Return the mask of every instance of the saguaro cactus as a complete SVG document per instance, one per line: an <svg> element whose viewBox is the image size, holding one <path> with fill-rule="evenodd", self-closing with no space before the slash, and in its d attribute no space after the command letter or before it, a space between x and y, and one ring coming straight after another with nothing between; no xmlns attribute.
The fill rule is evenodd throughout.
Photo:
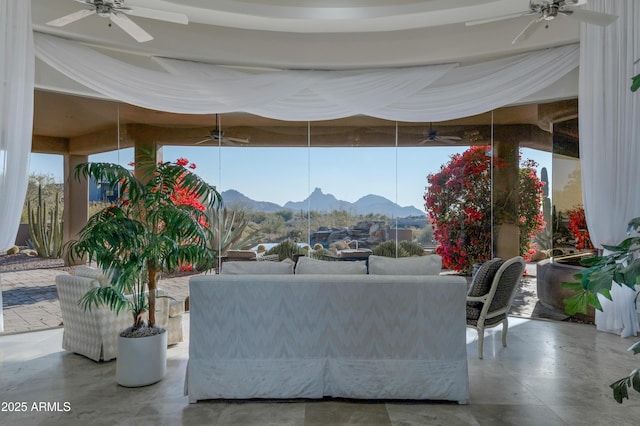
<svg viewBox="0 0 640 426"><path fill-rule="evenodd" d="M29 217L29 227L32 241L39 256L46 258L60 258L63 250L63 223L60 218L59 205L59 194L56 192L54 205L52 209L48 209L46 201L42 198L42 188L38 187L38 202L34 209L31 205L31 200L28 201L27 206Z"/></svg>
<svg viewBox="0 0 640 426"><path fill-rule="evenodd" d="M553 221L551 203L549 196L549 181L547 169L543 167L541 170L541 180L544 184L543 189L542 187L543 193L542 205L543 211L543 218L546 224L544 229L536 237L536 241L539 250L544 251L553 249Z"/></svg>

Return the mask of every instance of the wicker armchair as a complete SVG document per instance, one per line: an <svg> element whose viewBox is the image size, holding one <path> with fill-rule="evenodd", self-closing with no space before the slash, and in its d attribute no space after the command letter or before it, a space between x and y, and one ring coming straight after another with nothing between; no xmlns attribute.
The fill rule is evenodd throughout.
<svg viewBox="0 0 640 426"><path fill-rule="evenodd" d="M508 260L496 259L485 262L480 268L476 274L469 290L467 298L466 315L467 327L476 329L478 336L478 358L483 359L483 350L484 330L502 324L502 343L505 348L508 328L508 314L519 283L526 265L522 257L518 256Z"/></svg>
<svg viewBox="0 0 640 426"><path fill-rule="evenodd" d="M56 285L64 326L62 348L83 355L95 361L108 361L117 357L117 339L118 333L130 326L132 322L131 312L123 311L118 314L104 306L94 307L90 311L82 308L77 302L91 289L103 285L109 281L101 272L93 268L78 266L74 275L63 274L56 276ZM183 341L182 316L184 309L183 303L174 301L166 297L159 297L156 302L157 312L156 317L158 326L166 328L168 333L168 344L172 345ZM166 292L158 288L158 296L167 296Z"/></svg>

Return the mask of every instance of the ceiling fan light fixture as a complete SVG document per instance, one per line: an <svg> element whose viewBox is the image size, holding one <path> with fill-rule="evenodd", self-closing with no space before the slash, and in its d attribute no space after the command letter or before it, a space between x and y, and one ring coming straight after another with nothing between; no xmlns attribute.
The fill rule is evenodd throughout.
<svg viewBox="0 0 640 426"><path fill-rule="evenodd" d="M551 4L542 10L542 19L547 21L552 20L557 17L559 8L557 4Z"/></svg>
<svg viewBox="0 0 640 426"><path fill-rule="evenodd" d="M175 23L184 24L188 24L189 20L187 15L183 13L170 12L157 9L152 9L134 6L130 7L126 6L124 0L73 0L89 7L72 13L48 22L47 25L58 27L62 27L78 20L94 14L94 13L103 18L109 19L109 27L113 23L139 42L144 42L152 40L154 38L127 16L129 15Z"/></svg>
<svg viewBox="0 0 640 426"><path fill-rule="evenodd" d="M549 28L549 21L553 20L558 16L568 17L585 23L602 26L607 26L616 20L618 16L579 8L586 3L586 0L529 0L529 9L519 13L502 15L466 22L467 26L483 24L509 19L526 16L534 16L527 26L513 39L512 44L516 44L529 38L538 29L542 27Z"/></svg>

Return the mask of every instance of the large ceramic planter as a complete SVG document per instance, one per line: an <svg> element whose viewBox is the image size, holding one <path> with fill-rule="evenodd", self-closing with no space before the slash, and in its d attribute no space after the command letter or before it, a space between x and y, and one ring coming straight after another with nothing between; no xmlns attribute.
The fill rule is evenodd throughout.
<svg viewBox="0 0 640 426"><path fill-rule="evenodd" d="M116 379L118 384L127 387L137 387L149 385L158 382L165 376L166 370L167 330L163 332L153 336L134 338L127 338L118 336L117 356L116 365Z"/></svg>
<svg viewBox="0 0 640 426"><path fill-rule="evenodd" d="M548 258L537 263L537 297L541 304L548 308L564 313L565 309L564 300L576 294L576 292L565 288L560 284L563 282L572 282L576 281L574 275L583 271L585 267L577 265L564 263L554 258ZM586 321L593 322L595 318L595 312L593 306L588 306L586 315L578 313L573 316L578 319Z"/></svg>

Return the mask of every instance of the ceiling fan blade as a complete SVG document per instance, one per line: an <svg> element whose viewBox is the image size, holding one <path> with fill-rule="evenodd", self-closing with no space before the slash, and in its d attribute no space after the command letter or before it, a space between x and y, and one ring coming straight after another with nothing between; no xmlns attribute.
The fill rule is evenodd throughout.
<svg viewBox="0 0 640 426"><path fill-rule="evenodd" d="M81 19L95 13L95 10L87 9L83 9L78 11L62 17L53 20L46 23L48 25L57 27L61 27Z"/></svg>
<svg viewBox="0 0 640 426"><path fill-rule="evenodd" d="M112 12L109 19L115 24L119 26L123 30L139 42L144 42L149 41L153 39L153 37L125 15L120 13Z"/></svg>
<svg viewBox="0 0 640 426"><path fill-rule="evenodd" d="M453 136L436 136L434 137L429 137L418 142L417 145L424 145L428 143L440 143L453 144L462 140L460 138Z"/></svg>
<svg viewBox="0 0 640 426"><path fill-rule="evenodd" d="M222 139L225 139L229 141L229 142L243 144L249 144L250 142L248 139L231 137L225 137Z"/></svg>
<svg viewBox="0 0 640 426"><path fill-rule="evenodd" d="M436 137L436 139L443 142L452 143L458 142L462 140L462 138L455 136L439 136L441 137Z"/></svg>
<svg viewBox="0 0 640 426"><path fill-rule="evenodd" d="M204 139L194 143L194 145L198 145L211 141L213 141L213 138L209 137L208 137Z"/></svg>
<svg viewBox="0 0 640 426"><path fill-rule="evenodd" d="M614 22L614 21L618 19L618 16L576 8L571 10L572 13L566 16L577 19L583 22L600 26L607 26Z"/></svg>
<svg viewBox="0 0 640 426"><path fill-rule="evenodd" d="M540 18L536 18L531 21L514 39L511 44L515 44L521 41L528 39L541 25L544 19Z"/></svg>
<svg viewBox="0 0 640 426"><path fill-rule="evenodd" d="M484 24L498 21L510 19L524 16L528 16L534 14L530 10L521 12L488 18L475 20L465 22L465 26L472 26Z"/></svg>
<svg viewBox="0 0 640 426"><path fill-rule="evenodd" d="M187 15L182 13L178 13L146 8L140 7L135 7L131 6L126 9L121 10L129 15L152 19L175 23L182 24L189 24L189 19Z"/></svg>

